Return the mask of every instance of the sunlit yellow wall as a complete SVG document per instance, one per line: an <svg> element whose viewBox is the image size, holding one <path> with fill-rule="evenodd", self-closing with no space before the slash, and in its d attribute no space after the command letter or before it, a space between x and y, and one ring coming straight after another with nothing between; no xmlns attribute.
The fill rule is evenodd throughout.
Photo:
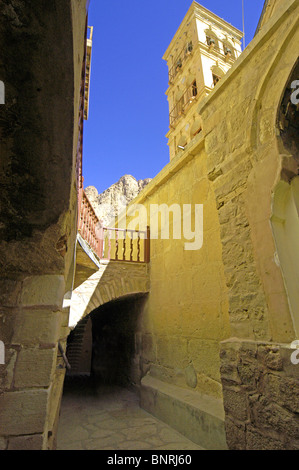
<svg viewBox="0 0 299 470"><path fill-rule="evenodd" d="M145 312L140 320L140 329L142 333L142 375L149 371L154 376L166 381L185 387L191 387L216 396L221 396L219 352L219 341L230 336L226 290L222 265L219 225L214 195L207 177L206 160L202 139L198 137L196 146L186 153L182 153L162 170L134 202L145 206L148 219L143 225L150 224L150 207L154 204L179 204L183 213L183 204L192 204L193 212L192 216L194 229L194 204L203 204L203 244L201 249L194 251L184 250L187 239L174 240L170 229L170 240L157 239L150 242L151 259L150 257L150 292ZM127 225L132 223L132 217L136 222L141 210L127 219Z"/></svg>

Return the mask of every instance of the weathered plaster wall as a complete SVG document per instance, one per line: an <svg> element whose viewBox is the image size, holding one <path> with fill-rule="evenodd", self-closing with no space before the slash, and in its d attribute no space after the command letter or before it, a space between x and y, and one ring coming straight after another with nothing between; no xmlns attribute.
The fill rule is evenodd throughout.
<svg viewBox="0 0 299 470"><path fill-rule="evenodd" d="M6 87L6 104L0 107L1 201L0 230L1 234L0 253L1 310L0 321L0 338L5 344L5 365L0 365L0 449L46 449L55 446L55 434L64 375L64 368L58 353L58 339L64 340L68 333L68 311L62 309L62 303L72 268L76 233L76 203L75 166L78 135L79 92L83 56L86 15L86 1L35 1L28 3L3 0L0 9L0 41L2 48L0 63L0 76Z"/></svg>

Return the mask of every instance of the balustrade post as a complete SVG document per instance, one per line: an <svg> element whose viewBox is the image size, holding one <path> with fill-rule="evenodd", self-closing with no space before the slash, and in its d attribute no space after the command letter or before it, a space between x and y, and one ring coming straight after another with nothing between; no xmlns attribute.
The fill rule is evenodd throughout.
<svg viewBox="0 0 299 470"><path fill-rule="evenodd" d="M147 226L146 235L145 243L144 254L144 261L147 263L151 262L150 261L150 228L151 227Z"/></svg>

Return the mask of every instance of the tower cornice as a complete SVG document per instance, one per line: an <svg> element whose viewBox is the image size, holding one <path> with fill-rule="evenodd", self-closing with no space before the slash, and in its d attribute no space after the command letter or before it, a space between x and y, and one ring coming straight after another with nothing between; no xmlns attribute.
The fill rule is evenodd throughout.
<svg viewBox="0 0 299 470"><path fill-rule="evenodd" d="M183 33L184 33L185 28L192 19L198 19L202 20L207 21L207 25L213 24L219 29L226 33L230 32L234 36L236 40L240 42L244 34L240 30L221 18L220 18L212 12L195 1L193 1L186 15L173 38L169 46L165 52L162 59L167 61L173 49Z"/></svg>

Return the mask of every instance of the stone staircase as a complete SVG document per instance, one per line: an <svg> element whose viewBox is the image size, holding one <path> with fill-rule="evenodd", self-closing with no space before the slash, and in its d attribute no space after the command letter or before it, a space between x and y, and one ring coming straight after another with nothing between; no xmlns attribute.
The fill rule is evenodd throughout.
<svg viewBox="0 0 299 470"><path fill-rule="evenodd" d="M92 341L92 336L91 321L90 317L84 317L78 324L74 330L71 333L68 339L67 347L66 351L66 355L70 364L71 368L67 373L67 375L90 375L91 367Z"/></svg>

